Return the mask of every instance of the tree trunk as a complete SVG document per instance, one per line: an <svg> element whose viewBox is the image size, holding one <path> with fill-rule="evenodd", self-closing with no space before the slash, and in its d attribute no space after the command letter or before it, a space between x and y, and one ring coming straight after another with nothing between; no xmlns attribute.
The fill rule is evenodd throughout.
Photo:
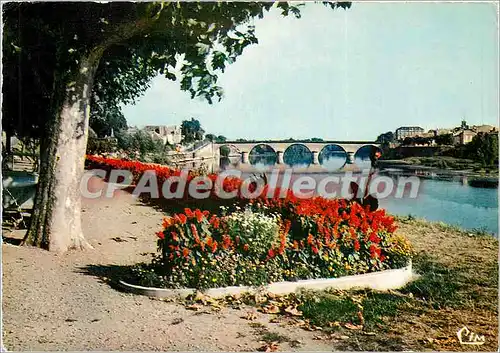
<svg viewBox="0 0 500 353"><path fill-rule="evenodd" d="M59 105L55 120L48 128L48 135L41 141L40 175L30 227L24 240L25 244L41 247L51 251L62 252L72 248L91 248L90 244L84 239L81 223L81 207L80 182L84 169L84 163L88 134L91 95L94 77L103 50L95 50L80 60L78 71L73 76L73 80L65 86L64 101Z"/></svg>
<svg viewBox="0 0 500 353"><path fill-rule="evenodd" d="M12 136L10 132L11 131L6 130L6 137L5 152L5 156L10 156L12 152L11 141Z"/></svg>

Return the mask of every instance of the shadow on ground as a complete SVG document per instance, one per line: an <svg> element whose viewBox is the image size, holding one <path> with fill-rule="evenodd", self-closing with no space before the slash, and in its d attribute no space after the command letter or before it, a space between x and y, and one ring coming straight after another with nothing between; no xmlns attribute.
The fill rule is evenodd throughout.
<svg viewBox="0 0 500 353"><path fill-rule="evenodd" d="M131 272L132 266L130 265L87 265L80 268L75 272L98 278L102 284L103 283L107 284L112 288L123 292L123 289L119 285L119 281L123 280L130 283L133 280L132 271Z"/></svg>

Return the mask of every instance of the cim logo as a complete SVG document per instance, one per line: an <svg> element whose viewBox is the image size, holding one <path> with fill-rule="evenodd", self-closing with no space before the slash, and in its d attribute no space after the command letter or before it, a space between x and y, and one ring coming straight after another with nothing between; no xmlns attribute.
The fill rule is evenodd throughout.
<svg viewBox="0 0 500 353"><path fill-rule="evenodd" d="M470 330L465 326L464 326L457 332L457 336L460 343L460 344L465 345L482 345L485 343L485 339L484 335L479 335L475 333Z"/></svg>

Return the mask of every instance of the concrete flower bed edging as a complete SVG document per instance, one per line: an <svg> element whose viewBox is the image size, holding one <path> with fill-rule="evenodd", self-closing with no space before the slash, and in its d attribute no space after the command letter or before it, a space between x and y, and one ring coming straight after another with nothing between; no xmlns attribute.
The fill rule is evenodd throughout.
<svg viewBox="0 0 500 353"><path fill-rule="evenodd" d="M264 291L276 294L285 294L297 291L299 288L321 290L329 288L346 290L355 288L362 289L387 290L401 288L412 280L415 276L412 272L412 264L410 260L407 266L399 269L393 269L370 273L348 276L337 278L323 279L301 280L293 282L276 282L259 288L247 286L239 286L216 288L212 288L203 292L210 297L221 297L227 295L237 294L248 292ZM133 293L151 297L166 298L185 297L198 291L190 288L172 289L146 287L130 284L123 281L119 281L120 287L126 291Z"/></svg>

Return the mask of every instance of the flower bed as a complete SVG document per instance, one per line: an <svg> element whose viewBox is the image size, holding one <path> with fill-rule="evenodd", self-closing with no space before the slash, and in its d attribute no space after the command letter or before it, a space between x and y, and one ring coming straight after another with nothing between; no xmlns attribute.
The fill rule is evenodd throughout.
<svg viewBox="0 0 500 353"><path fill-rule="evenodd" d="M170 217L166 217L163 222L163 229L157 233L159 255L149 264L136 266L133 270L136 283L142 286L172 288L204 288L246 285L257 286L283 281L294 281L302 279L331 278L378 271L405 266L412 254L411 246L405 238L395 234L396 226L393 218L381 210L372 211L365 209L357 203L339 199L331 200L318 197L307 199L299 199L289 192L286 198L266 198L267 193L265 188L260 197L245 201L241 209L242 201L229 208L222 207L216 212L186 209ZM167 177L181 172L166 167L94 157L86 157L96 166L131 170L136 180L147 170L154 169L159 176ZM241 185L241 180L232 177L223 187L229 191Z"/></svg>
<svg viewBox="0 0 500 353"><path fill-rule="evenodd" d="M203 288L245 285L258 286L281 281L295 281L301 279L330 278L377 271L405 266L411 255L411 247L405 238L394 234L395 227L393 218L386 215L383 210L368 212L356 203L348 203L342 200L326 200L318 198L309 200L274 202L255 202L244 209L236 208L232 213L223 208L221 216L204 211L187 209L182 213L164 219L163 229L157 233L160 254L151 265L137 267L135 271L141 285L171 288Z"/></svg>

